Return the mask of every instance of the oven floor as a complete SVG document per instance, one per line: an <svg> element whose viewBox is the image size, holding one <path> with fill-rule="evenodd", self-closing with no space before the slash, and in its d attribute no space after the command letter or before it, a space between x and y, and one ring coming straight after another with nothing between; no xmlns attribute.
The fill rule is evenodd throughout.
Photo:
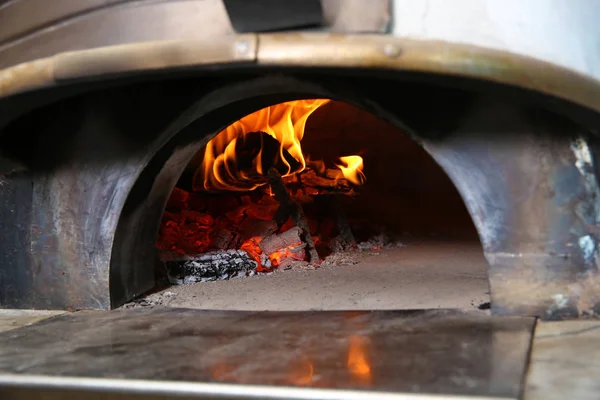
<svg viewBox="0 0 600 400"><path fill-rule="evenodd" d="M403 247L386 249L362 255L360 261L353 265L336 265L308 271L281 271L268 275L188 285L173 286L130 303L124 306L128 308L163 306L208 309L256 311L261 310L277 311L324 310L369 310L453 308L485 313L477 308L490 301L485 260L480 245L477 241L437 242L412 242Z"/></svg>

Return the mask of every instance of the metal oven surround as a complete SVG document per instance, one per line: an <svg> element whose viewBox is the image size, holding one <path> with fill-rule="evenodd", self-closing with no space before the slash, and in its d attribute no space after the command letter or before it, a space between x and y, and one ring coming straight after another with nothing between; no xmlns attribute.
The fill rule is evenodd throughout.
<svg viewBox="0 0 600 400"><path fill-rule="evenodd" d="M152 398L163 397L243 399L247 398L322 399L400 399L439 398L514 399L520 396L534 322L534 318L474 316L450 310L361 312L230 312L182 309L145 309L69 313L23 328L0 334L0 340L7 345L0 348L0 394L7 398L24 398L40 391L50 398Z"/></svg>
<svg viewBox="0 0 600 400"><path fill-rule="evenodd" d="M153 286L154 241L160 214L183 166L223 125L271 103L311 96L339 98L363 107L405 128L438 162L458 188L478 230L488 263L493 313L507 315L534 315L549 319L576 317L600 312L600 280L597 263L599 230L597 135L600 107L600 51L588 41L600 28L590 23L600 6L593 1L504 2L501 11L489 1L462 1L450 6L441 1L424 1L417 7L409 7L407 1L381 2L353 1L343 8L332 1L323 1L324 27L303 31L235 34L221 1L113 1L74 11L65 0L52 9L31 16L26 29L4 22L0 31L0 143L3 173L0 195L0 262L0 303L3 307L76 309L116 307ZM11 21L37 0L12 1L0 6L0 21ZM369 25L355 15L369 9ZM547 27L562 40L543 38ZM444 22L444 11L454 16Z"/></svg>

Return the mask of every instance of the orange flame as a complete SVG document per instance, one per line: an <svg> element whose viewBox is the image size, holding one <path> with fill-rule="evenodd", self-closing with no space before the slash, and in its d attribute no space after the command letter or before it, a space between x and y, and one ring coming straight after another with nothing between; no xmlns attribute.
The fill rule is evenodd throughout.
<svg viewBox="0 0 600 400"><path fill-rule="evenodd" d="M304 260L304 253L302 250L302 256L298 256L295 251L298 246L303 243L294 243L285 248L280 249L276 252L268 256L271 262L274 267L278 267L283 259L288 258L295 260Z"/></svg>
<svg viewBox="0 0 600 400"><path fill-rule="evenodd" d="M358 185L362 184L367 180L363 172L363 160L361 156L355 155L348 156L340 157L341 164L336 164L341 170L343 175L348 181Z"/></svg>
<svg viewBox="0 0 600 400"><path fill-rule="evenodd" d="M309 160L304 156L301 145L308 117L321 106L329 102L329 99L310 99L280 103L252 113L234 123L221 132L206 145L202 166L196 171L193 181L193 189L213 191L225 190L236 191L247 191L252 190L266 183L266 168L276 166L283 177L289 176L302 171L309 166L318 171L325 166L322 162ZM354 183L362 183L364 176L362 172L362 158L358 156L340 157L342 165L338 165L346 179ZM266 135L258 133L263 131Z"/></svg>
<svg viewBox="0 0 600 400"><path fill-rule="evenodd" d="M263 170L263 144L261 138L261 148L252 160L252 170L249 172L237 167L236 148L238 141L251 132L264 132L279 142L279 159L285 166L288 171L283 171L282 176L287 176L305 169L306 163L300 143L304 135L304 130L308 117L321 106L330 101L329 99L311 99L286 102L265 108L248 115L234 123L221 132L207 144L201 171L203 178L202 187L207 190L232 190L245 191L254 189L264 183L256 178L262 176L267 172ZM194 181L194 190L201 189L196 187L199 180L195 176ZM291 156L297 163L292 164L287 155Z"/></svg>

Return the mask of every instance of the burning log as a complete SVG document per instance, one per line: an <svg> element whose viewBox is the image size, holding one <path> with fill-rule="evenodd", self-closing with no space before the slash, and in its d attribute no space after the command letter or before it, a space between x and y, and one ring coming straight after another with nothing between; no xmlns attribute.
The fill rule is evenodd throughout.
<svg viewBox="0 0 600 400"><path fill-rule="evenodd" d="M262 240L259 244L259 246L263 253L269 256L274 253L282 249L293 247L306 247L306 245L303 241L301 237L302 233L300 228L294 227L280 234L270 236Z"/></svg>
<svg viewBox="0 0 600 400"><path fill-rule="evenodd" d="M251 276L255 274L258 264L244 250L222 250L193 256L187 255L182 255L171 253L163 253L161 257L166 266L169 281L173 284L187 284L201 282L229 279L236 276Z"/></svg>
<svg viewBox="0 0 600 400"><path fill-rule="evenodd" d="M310 233L310 228L306 217L299 203L291 197L287 190L280 174L276 169L272 168L268 172L268 177L270 185L276 200L280 203L280 207L276 213L275 220L280 228L285 223L290 215L295 226L301 230L302 237L307 246L307 250L310 262L319 262L320 258Z"/></svg>
<svg viewBox="0 0 600 400"><path fill-rule="evenodd" d="M233 232L229 230L225 229L221 229L211 236L211 247L218 250L225 250L234 248L238 247L240 243L239 236Z"/></svg>
<svg viewBox="0 0 600 400"><path fill-rule="evenodd" d="M284 178L283 179L289 191L295 195L333 195L337 194L350 195L355 195L356 193L353 186L344 178L341 170L331 169L327 169L321 174L311 169L305 169L304 171Z"/></svg>
<svg viewBox="0 0 600 400"><path fill-rule="evenodd" d="M285 269L295 262L306 262L306 250L307 244L302 241L300 228L294 227L280 234L271 236L260 242L259 246L264 254L268 257L273 266L277 268Z"/></svg>

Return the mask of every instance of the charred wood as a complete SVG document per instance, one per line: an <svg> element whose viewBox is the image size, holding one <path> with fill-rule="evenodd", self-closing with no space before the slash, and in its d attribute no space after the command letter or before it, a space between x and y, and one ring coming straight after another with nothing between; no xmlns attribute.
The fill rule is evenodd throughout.
<svg viewBox="0 0 600 400"><path fill-rule="evenodd" d="M302 232L299 227L293 227L285 232L265 238L259 244L260 249L266 254L270 255L282 249L286 249L292 247L300 247L305 244L301 238Z"/></svg>
<svg viewBox="0 0 600 400"><path fill-rule="evenodd" d="M290 194L287 190L280 174L276 169L271 168L268 173L269 184L276 200L280 203L280 207L276 213L275 220L280 228L286 221L290 215L294 225L300 229L302 233L302 240L306 243L308 256L310 262L318 262L320 259L313 240L311 236L309 224L307 219L300 204L292 198Z"/></svg>
<svg viewBox="0 0 600 400"><path fill-rule="evenodd" d="M341 170L333 169L327 169L321 174L311 169L306 169L299 173L283 178L287 188L291 192L295 195L332 195L336 194L355 195L356 193L353 186L343 176Z"/></svg>

